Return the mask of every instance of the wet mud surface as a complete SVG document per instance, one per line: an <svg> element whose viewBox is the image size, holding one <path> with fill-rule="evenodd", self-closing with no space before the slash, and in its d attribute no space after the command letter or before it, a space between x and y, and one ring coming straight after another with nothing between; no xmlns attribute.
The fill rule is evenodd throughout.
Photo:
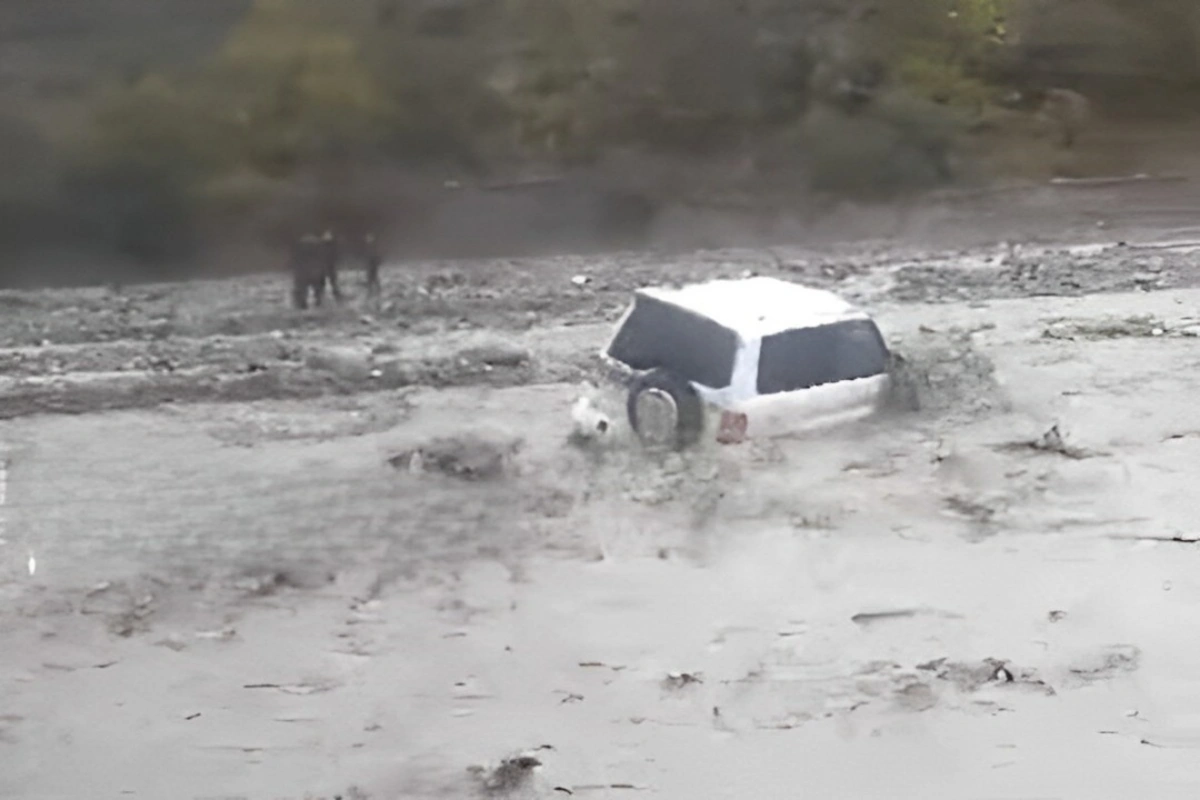
<svg viewBox="0 0 1200 800"><path fill-rule="evenodd" d="M1193 796L1196 648L1180 633L1197 623L1196 533L1190 499L1200 434L1191 399L1200 388L1196 251L1145 230L1102 243L851 246L388 266L383 304L292 313L281 277L183 285L0 294L0 754L0 796L352 798L795 796L881 798ZM570 407L597 373L594 355L636 285L746 274L749 270L836 289L870 307L908 366L906 405L871 422L821 434L657 456L633 446L616 392L594 393L615 424L601 444L570 444Z"/></svg>

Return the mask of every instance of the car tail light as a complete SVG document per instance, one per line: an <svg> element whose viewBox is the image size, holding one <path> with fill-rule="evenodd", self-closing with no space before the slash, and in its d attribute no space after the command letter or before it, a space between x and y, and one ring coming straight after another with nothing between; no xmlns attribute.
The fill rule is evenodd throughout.
<svg viewBox="0 0 1200 800"><path fill-rule="evenodd" d="M716 439L720 444L734 444L741 443L746 437L748 426L748 416L743 413L723 411L721 417Z"/></svg>

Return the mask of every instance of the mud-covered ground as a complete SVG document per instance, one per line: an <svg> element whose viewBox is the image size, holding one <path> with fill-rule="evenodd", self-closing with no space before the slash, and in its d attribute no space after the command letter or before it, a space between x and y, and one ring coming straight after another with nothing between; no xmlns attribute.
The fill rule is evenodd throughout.
<svg viewBox="0 0 1200 800"><path fill-rule="evenodd" d="M593 368L593 338L572 329L616 319L636 286L751 274L775 275L840 292L866 304L968 302L1032 296L1186 288L1200 284L1190 240L1200 245L1200 223L1189 210L1200 207L1200 194L1190 181L1150 181L959 194L916 210L848 209L829 227L849 238L820 245L550 258L393 264L385 272L385 296L374 306L364 301L360 275L352 268L342 276L351 300L342 307L300 313L287 308L283 276L124 288L0 292L0 419L48 411L73 413L191 402L244 402L263 399L310 399L414 386L517 385L581 379Z"/></svg>
<svg viewBox="0 0 1200 800"><path fill-rule="evenodd" d="M1138 209L1189 201L1189 189L1099 191L1060 209L1060 235L1015 245L1011 222L962 231L964 211L933 210L878 239L818 247L389 266L383 303L304 313L289 311L281 277L186 285L0 294L0 797L180 797L319 798L606 797L1191 798L1199 781L1195 654L1197 532L1190 502L1199 426L1192 413L1200 356L1200 258L1180 220L1165 214L1152 229ZM635 285L749 273L774 274L838 290L872 308L889 338L915 364L923 410L801 439L705 447L684 457L654 459L629 444L620 428L599 452L568 445L569 407L584 380L599 377L594 355ZM1056 206L1041 194L1013 211L1016 216Z"/></svg>

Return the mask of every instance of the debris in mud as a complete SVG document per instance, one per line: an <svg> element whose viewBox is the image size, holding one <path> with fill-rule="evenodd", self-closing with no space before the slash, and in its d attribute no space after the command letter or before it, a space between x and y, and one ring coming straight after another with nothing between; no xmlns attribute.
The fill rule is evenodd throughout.
<svg viewBox="0 0 1200 800"><path fill-rule="evenodd" d="M1085 683L1111 679L1122 673L1137 671L1140 665L1141 650L1133 645L1114 645L1089 657L1079 659L1068 669L1072 676Z"/></svg>
<svg viewBox="0 0 1200 800"><path fill-rule="evenodd" d="M662 688L669 690L678 690L694 684L699 684L703 683L703 679L699 673L676 672L671 672L662 680Z"/></svg>
<svg viewBox="0 0 1200 800"><path fill-rule="evenodd" d="M583 396L578 398L571 408L572 429L568 436L568 443L578 447L589 447L601 442L609 440L613 428L611 418L597 407L590 397Z"/></svg>
<svg viewBox="0 0 1200 800"><path fill-rule="evenodd" d="M1152 535L1138 536L1121 536L1115 535L1107 538L1121 540L1125 540L1187 544L1195 544L1200 543L1200 533L1184 533L1170 536L1156 536Z"/></svg>
<svg viewBox="0 0 1200 800"><path fill-rule="evenodd" d="M1079 339L1094 340L1143 337L1161 337L1168 333L1169 329L1165 323L1149 315L1122 318L1110 318L1102 320L1058 320L1050 324L1043 332L1043 338L1069 340L1073 341Z"/></svg>
<svg viewBox="0 0 1200 800"><path fill-rule="evenodd" d="M858 625L866 626L879 621L909 618L916 616L917 612L914 610L898 610L896 611L866 613L859 613L852 616L851 621Z"/></svg>
<svg viewBox="0 0 1200 800"><path fill-rule="evenodd" d="M476 434L465 434L457 436L438 438L418 447L389 458L388 463L395 467L417 473L438 472L453 477L470 481L481 481L499 478L507 471L512 459L521 449L523 441L518 438L501 441L485 438Z"/></svg>
<svg viewBox="0 0 1200 800"><path fill-rule="evenodd" d="M1058 425L1056 424L1035 439L1005 443L993 447L999 451L1029 451L1058 454L1071 459L1080 460L1096 456L1100 454L1067 443Z"/></svg>
<svg viewBox="0 0 1200 800"><path fill-rule="evenodd" d="M285 589L306 590L317 589L334 581L337 576L326 570L299 567L280 569L246 569L233 581L232 588L248 597L269 597Z"/></svg>
<svg viewBox="0 0 1200 800"><path fill-rule="evenodd" d="M989 525L993 523L996 515L1003 510L1003 504L997 502L989 502L973 500L956 495L944 498L943 503L948 510L976 524L983 525Z"/></svg>
<svg viewBox="0 0 1200 800"><path fill-rule="evenodd" d="M97 669L102 670L114 666L119 662L114 660L96 663L86 664L76 666L49 662L43 662L42 667L49 670L68 672L73 672L82 669Z"/></svg>
<svg viewBox="0 0 1200 800"><path fill-rule="evenodd" d="M914 618L918 616L934 616L942 618L955 619L961 618L960 615L935 609L921 608L914 609L903 609L875 612L861 612L852 616L851 620L854 624L865 627L881 622L891 621Z"/></svg>
<svg viewBox="0 0 1200 800"><path fill-rule="evenodd" d="M100 615L106 618L107 627L111 633L123 638L148 631L150 626L149 619L156 610L154 595L145 589L142 580L130 585L123 582L113 583L104 580L87 592L79 612L85 615Z"/></svg>
<svg viewBox="0 0 1200 800"><path fill-rule="evenodd" d="M112 588L112 583L109 581L101 581L84 595L88 598L96 596L105 592Z"/></svg>
<svg viewBox="0 0 1200 800"><path fill-rule="evenodd" d="M1004 660L988 657L979 662L950 662L946 657L917 665L918 670L932 672L936 679L952 683L961 691L965 693L975 692L986 685L1016 685L1037 691L1048 696L1056 695L1055 690L1043 681L1034 670L1016 667Z"/></svg>
<svg viewBox="0 0 1200 800"><path fill-rule="evenodd" d="M194 634L195 638L204 640L225 641L231 641L237 637L237 632L235 628L231 626L227 626L220 629L204 631L198 631Z"/></svg>
<svg viewBox="0 0 1200 800"><path fill-rule="evenodd" d="M502 795L511 793L526 785L534 770L542 766L542 762L531 754L525 753L503 759L498 765L491 767L477 765L469 767L468 771L478 782L483 791L490 795Z"/></svg>
<svg viewBox="0 0 1200 800"><path fill-rule="evenodd" d="M788 514L788 525L796 530L827 531L834 530L838 527L832 515L828 514L808 514L794 511Z"/></svg>
<svg viewBox="0 0 1200 800"><path fill-rule="evenodd" d="M1057 453L1072 458L1086 458L1086 452L1080 448L1071 446L1066 443L1057 424L1046 431L1037 439L1025 444L1031 449L1039 451Z"/></svg>
<svg viewBox="0 0 1200 800"><path fill-rule="evenodd" d="M146 633L149 629L147 618L150 613L149 609L138 608L117 616L109 620L108 628L113 634L123 638L131 637L135 633Z"/></svg>
<svg viewBox="0 0 1200 800"><path fill-rule="evenodd" d="M321 683L278 684L270 683L244 684L243 689L274 689L288 694L304 696L314 694L327 692L337 688L337 684L327 682Z"/></svg>
<svg viewBox="0 0 1200 800"><path fill-rule="evenodd" d="M531 358L529 351L519 346L503 343L492 343L463 349L456 354L457 360L489 367L506 367L513 368L521 366L529 362Z"/></svg>

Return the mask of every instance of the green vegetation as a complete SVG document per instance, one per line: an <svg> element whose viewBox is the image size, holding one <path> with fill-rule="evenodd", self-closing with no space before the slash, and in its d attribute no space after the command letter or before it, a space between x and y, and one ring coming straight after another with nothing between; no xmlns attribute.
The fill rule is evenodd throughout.
<svg viewBox="0 0 1200 800"><path fill-rule="evenodd" d="M246 20L235 29L201 78L198 96L209 98L215 111L237 126L238 157L252 168L271 177L286 177L301 164L309 163L334 150L377 143L394 124L395 106L370 72L351 33L323 19L318 10L290 0L256 0Z"/></svg>
<svg viewBox="0 0 1200 800"><path fill-rule="evenodd" d="M288 217L327 218L334 212L305 195L353 206L365 176L379 167L453 177L535 162L543 166L587 162L619 148L676 156L754 155L763 144L782 145L802 169L781 171L806 190L861 195L924 189L953 178L956 151L977 153L996 138L996 119L1013 120L1012 137L1027 136L1017 118L1033 109L997 108L1001 98L1078 75L1089 78L1088 93L1120 90L1135 98L1200 91L1200 6L1190 0L1082 0L1069 6L1018 0L598 0L586 3L539 0L409 2L316 0L213 0L203 18L204 43L178 47L173 59L160 47L130 47L126 58L107 51L95 71L69 79L57 74L43 104L7 136L54 165L7 187L2 200L7 231L35 231L27 221L53 206L51 229L67 224L119 254L154 261L181 257L203 230L260 224L266 214L285 236ZM171 15L159 8L153 25L166 25Z"/></svg>

